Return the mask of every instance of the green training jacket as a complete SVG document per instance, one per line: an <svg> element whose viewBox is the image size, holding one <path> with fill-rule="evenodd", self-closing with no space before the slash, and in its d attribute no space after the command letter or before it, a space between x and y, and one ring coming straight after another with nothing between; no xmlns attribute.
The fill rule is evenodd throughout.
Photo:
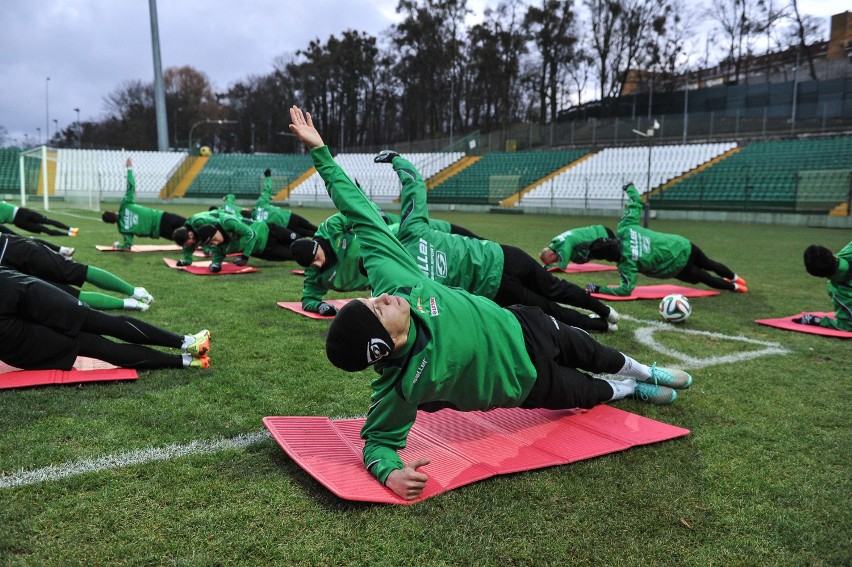
<svg viewBox="0 0 852 567"><path fill-rule="evenodd" d="M657 232L641 227L639 223L643 209L641 197L634 185L630 184L626 190L628 199L623 216L618 225L616 232L622 243L622 254L618 266L620 277L620 286L602 286L599 293L620 296L629 296L635 287L637 272L655 278L671 278L680 273L687 264L692 250L692 243L682 236Z"/></svg>
<svg viewBox="0 0 852 567"><path fill-rule="evenodd" d="M828 281L828 294L832 300L835 311L835 320L824 316L820 322L820 326L846 331L852 331L852 241L836 254L840 262L838 268Z"/></svg>
<svg viewBox="0 0 852 567"><path fill-rule="evenodd" d="M428 213L425 182L411 162L401 157L394 157L392 164L402 184L401 195L401 215L398 237L423 273L431 279L446 286L459 287L471 293L492 299L497 293L503 273L504 255L500 245L491 241L473 239L440 231L431 227Z"/></svg>
<svg viewBox="0 0 852 567"><path fill-rule="evenodd" d="M191 216L186 223L195 233L202 225L213 224L226 236L226 242L222 245L212 247L212 263L221 264L227 254L240 252L248 256L261 251L266 247L269 233L268 225L260 221L250 221L219 210L202 212ZM192 264L194 246L183 246L182 260L186 263Z"/></svg>
<svg viewBox="0 0 852 567"><path fill-rule="evenodd" d="M0 223L12 223L18 207L4 201L0 201Z"/></svg>
<svg viewBox="0 0 852 567"><path fill-rule="evenodd" d="M323 268L309 267L305 268L305 278L302 295L302 307L305 311L317 312L328 290L347 291L365 290L369 288L369 280L358 270L358 262L360 255L360 244L354 233L346 227L346 218L340 213L336 213L319 225L315 235L328 241L337 259L332 262L328 260Z"/></svg>
<svg viewBox="0 0 852 567"><path fill-rule="evenodd" d="M271 178L265 178L264 187L260 196L256 202L255 207L252 212L253 219L281 226L286 228L291 220L292 211L271 204L273 185Z"/></svg>
<svg viewBox="0 0 852 567"><path fill-rule="evenodd" d="M442 285L426 277L399 240L392 235L376 206L354 184L333 159L326 146L311 150L311 155L335 205L345 215L361 243L362 256L375 294L388 293L402 298L411 306L411 328L404 348L377 362L375 368L380 374L372 383L371 403L361 435L365 442L363 456L366 467L380 481L384 483L391 471L404 467L396 451L405 447L408 433L415 420L418 406L431 409L450 406L462 411L487 410L496 407L515 407L522 403L535 383L536 371L527 353L522 329L516 317L488 299Z"/></svg>
<svg viewBox="0 0 852 567"><path fill-rule="evenodd" d="M127 183L126 190L118 211L117 229L123 238L123 242L119 244L118 248L127 249L131 248L134 235L156 238L160 238L160 228L163 211L149 208L135 204L135 180L132 168L127 168Z"/></svg>
<svg viewBox="0 0 852 567"><path fill-rule="evenodd" d="M548 247L558 255L557 265L564 270L570 262L583 263L588 260L588 243L599 238L608 238L606 228L602 225L591 226L571 229L556 236L552 239Z"/></svg>

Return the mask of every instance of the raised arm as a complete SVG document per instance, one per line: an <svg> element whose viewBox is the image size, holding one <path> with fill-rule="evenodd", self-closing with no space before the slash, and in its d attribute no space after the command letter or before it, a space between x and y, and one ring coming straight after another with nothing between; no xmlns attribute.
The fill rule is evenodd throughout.
<svg viewBox="0 0 852 567"><path fill-rule="evenodd" d="M633 183L629 183L623 187L627 197L627 202L625 206L625 210L617 228L618 231L625 227L639 225L644 206L640 195Z"/></svg>

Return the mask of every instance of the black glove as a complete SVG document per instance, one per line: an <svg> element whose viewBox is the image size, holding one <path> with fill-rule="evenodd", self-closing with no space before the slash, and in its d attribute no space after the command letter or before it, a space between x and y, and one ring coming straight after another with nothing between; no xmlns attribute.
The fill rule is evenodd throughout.
<svg viewBox="0 0 852 567"><path fill-rule="evenodd" d="M244 254L239 257L233 261L234 265L242 267L243 266L247 265L249 258L250 257Z"/></svg>
<svg viewBox="0 0 852 567"><path fill-rule="evenodd" d="M374 158L374 163L392 163L393 158L397 157L401 154L392 150L381 150Z"/></svg>
<svg viewBox="0 0 852 567"><path fill-rule="evenodd" d="M191 262L188 262L181 259L176 262L176 266L180 267L187 266L191 265Z"/></svg>
<svg viewBox="0 0 852 567"><path fill-rule="evenodd" d="M216 273L220 272L222 268L221 264L212 263L208 268L210 272Z"/></svg>
<svg viewBox="0 0 852 567"><path fill-rule="evenodd" d="M600 286L594 283L589 282L586 286L585 289L587 293L595 293L599 292L600 288Z"/></svg>
<svg viewBox="0 0 852 567"><path fill-rule="evenodd" d="M269 177L271 177L272 173L270 168L267 168L264 172L264 176L268 178Z"/></svg>
<svg viewBox="0 0 852 567"><path fill-rule="evenodd" d="M634 184L631 182L630 182L622 186L622 191L626 192L629 187Z"/></svg>
<svg viewBox="0 0 852 567"><path fill-rule="evenodd" d="M820 326L821 317L808 313L801 317L793 318L792 320L794 323L808 325Z"/></svg>
<svg viewBox="0 0 852 567"><path fill-rule="evenodd" d="M318 309L318 313L323 316L333 316L337 314L337 309L332 305L325 303L321 303Z"/></svg>

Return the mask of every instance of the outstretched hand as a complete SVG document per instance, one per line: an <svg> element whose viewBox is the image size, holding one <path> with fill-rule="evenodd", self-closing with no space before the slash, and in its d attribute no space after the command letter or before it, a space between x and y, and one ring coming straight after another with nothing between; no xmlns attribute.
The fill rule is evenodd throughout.
<svg viewBox="0 0 852 567"><path fill-rule="evenodd" d="M310 113L305 113L298 107L294 105L290 108L291 123L289 126L290 130L310 149L320 147L325 145L319 133L314 126Z"/></svg>
<svg viewBox="0 0 852 567"><path fill-rule="evenodd" d="M417 459L406 465L402 469L398 469L391 472L385 481L385 485L402 498L406 500L412 500L420 496L425 487L428 477L425 473L418 472L417 469L430 463L430 459Z"/></svg>

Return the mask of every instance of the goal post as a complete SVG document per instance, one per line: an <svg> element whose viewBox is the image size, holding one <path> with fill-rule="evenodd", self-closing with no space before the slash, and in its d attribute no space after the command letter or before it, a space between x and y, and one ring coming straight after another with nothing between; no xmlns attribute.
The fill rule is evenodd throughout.
<svg viewBox="0 0 852 567"><path fill-rule="evenodd" d="M102 173L94 159L87 159L87 152L83 151L69 153L69 151L41 146L20 153L21 200L22 206L26 205L27 200L40 199L45 210L58 207L98 211L100 207Z"/></svg>

